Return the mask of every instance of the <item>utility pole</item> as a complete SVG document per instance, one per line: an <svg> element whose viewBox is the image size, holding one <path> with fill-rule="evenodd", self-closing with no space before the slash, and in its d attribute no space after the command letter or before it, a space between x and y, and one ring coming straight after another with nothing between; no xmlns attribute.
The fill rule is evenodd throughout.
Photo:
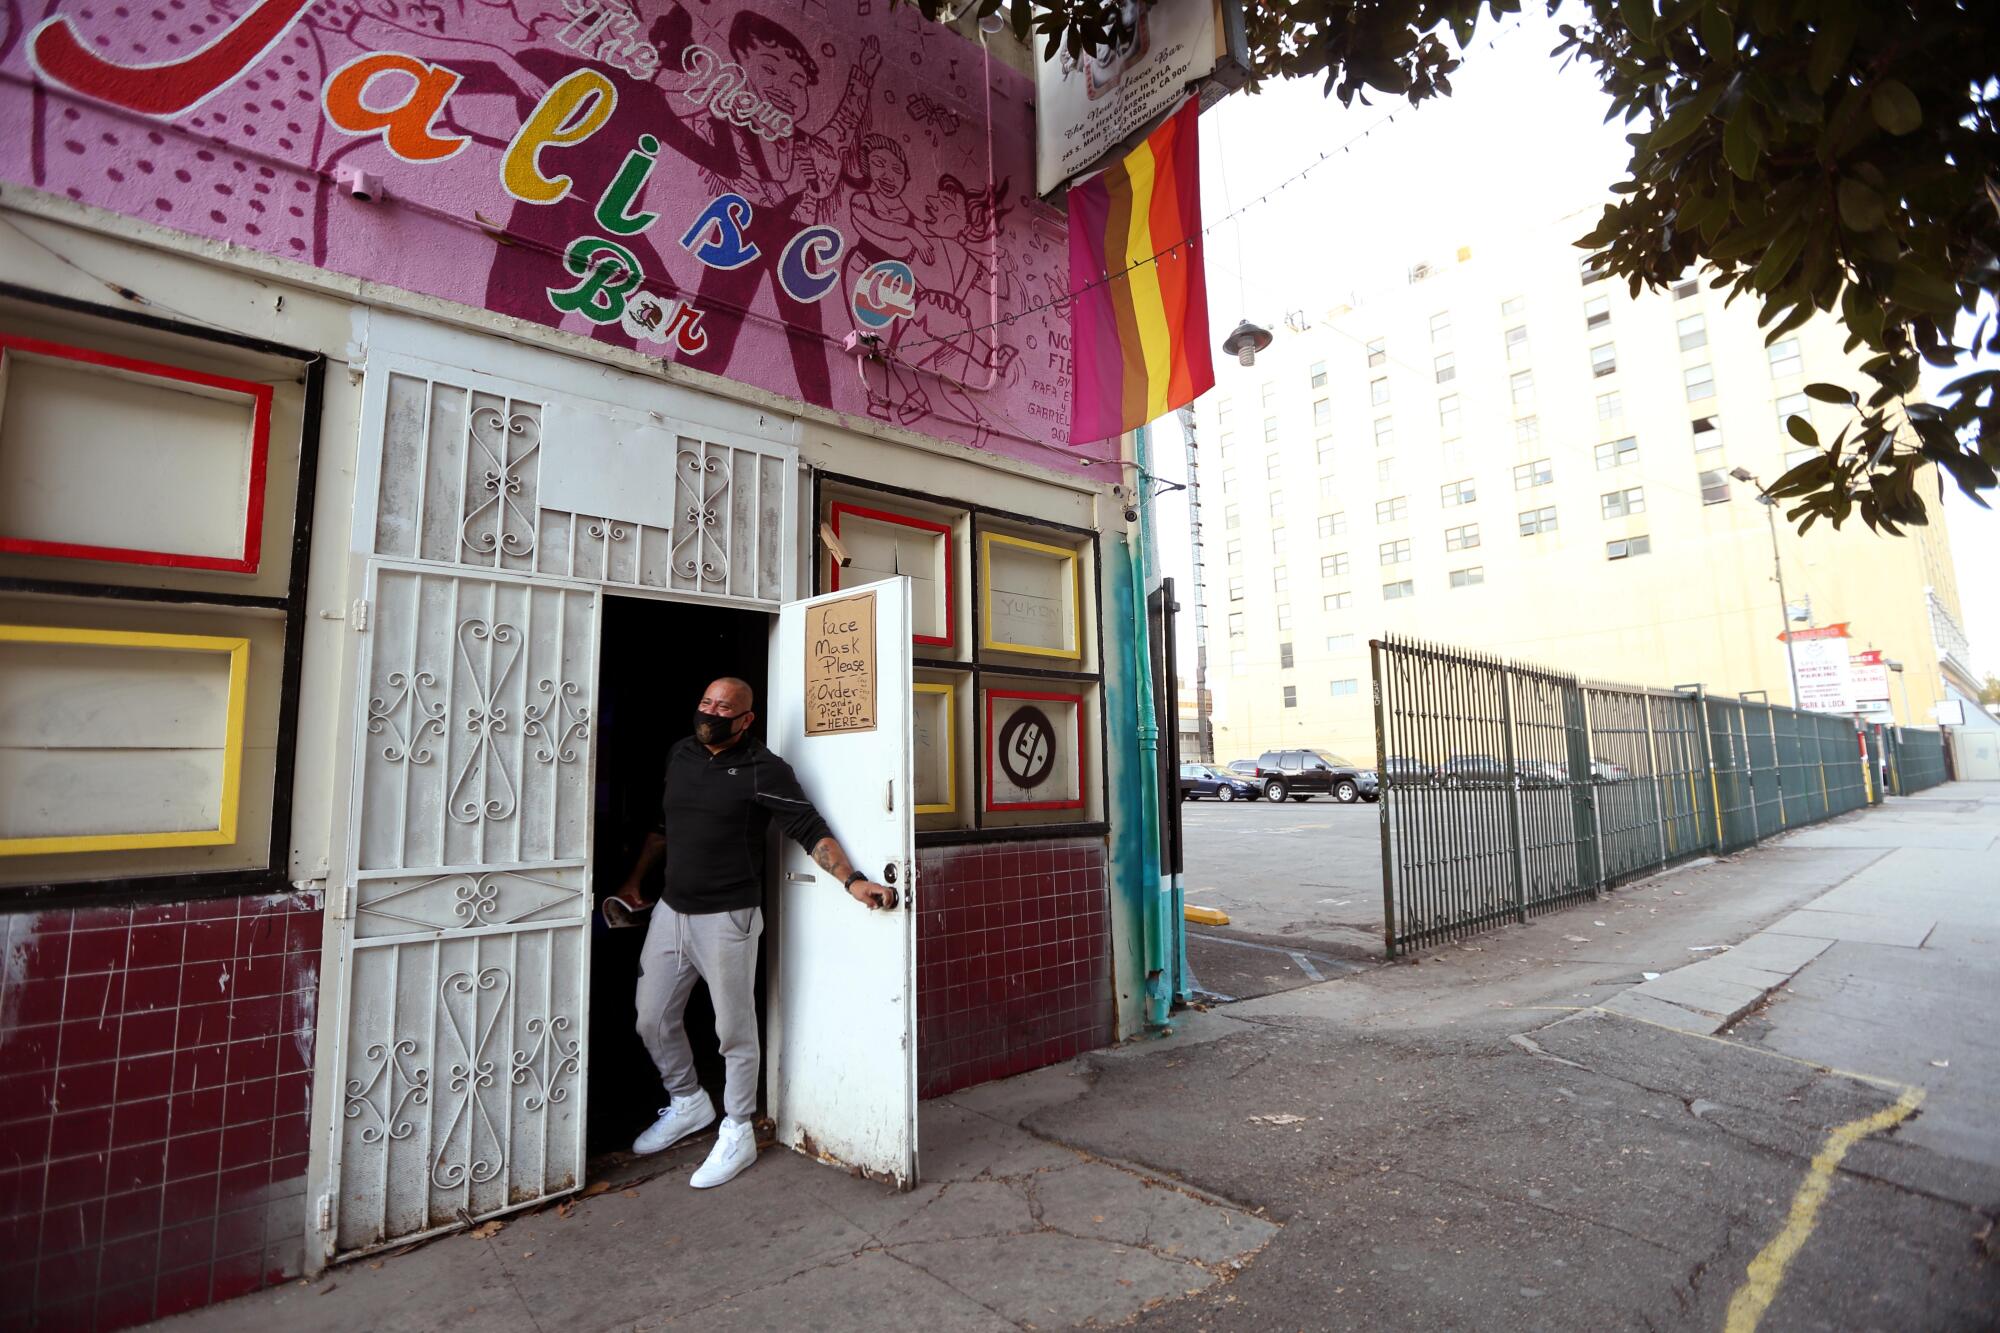
<svg viewBox="0 0 2000 1333"><path fill-rule="evenodd" d="M1193 407L1182 407L1178 414L1184 437L1188 518L1190 528L1195 641L1195 697L1197 716L1196 748L1198 761L1207 764L1215 763L1208 692L1206 684L1207 646L1205 607L1205 587L1196 424Z"/></svg>
<svg viewBox="0 0 2000 1333"><path fill-rule="evenodd" d="M1757 487L1757 499L1765 508L1773 556L1774 576L1780 599L1782 638L1786 651L1793 709L1802 709L1796 667L1795 654L1791 636L1789 602L1785 591L1775 523L1776 502L1767 494L1756 476L1741 466L1731 470L1730 477Z"/></svg>

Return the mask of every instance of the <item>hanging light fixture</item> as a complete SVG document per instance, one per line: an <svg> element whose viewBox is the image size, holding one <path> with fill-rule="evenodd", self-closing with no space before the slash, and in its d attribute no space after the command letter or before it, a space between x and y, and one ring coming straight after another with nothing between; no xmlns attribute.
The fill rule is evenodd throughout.
<svg viewBox="0 0 2000 1333"><path fill-rule="evenodd" d="M1241 365L1248 367L1254 365L1257 353L1268 347L1274 339L1270 331L1246 319L1241 321L1221 345L1221 350L1237 359Z"/></svg>

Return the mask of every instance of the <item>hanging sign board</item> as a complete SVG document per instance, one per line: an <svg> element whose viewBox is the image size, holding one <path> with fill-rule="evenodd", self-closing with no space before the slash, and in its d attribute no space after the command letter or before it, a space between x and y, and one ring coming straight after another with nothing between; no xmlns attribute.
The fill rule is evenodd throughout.
<svg viewBox="0 0 2000 1333"><path fill-rule="evenodd" d="M1844 713L1856 711L1851 683L1847 623L1793 632L1783 636L1789 642L1799 693L1798 705L1805 710Z"/></svg>
<svg viewBox="0 0 2000 1333"><path fill-rule="evenodd" d="M1133 30L1126 43L1076 60L1060 49L1053 58L1037 62L1037 194L1047 196L1067 182L1123 155L1131 140L1140 137L1180 104L1189 85L1215 73L1221 49L1216 0L1161 0L1149 6L1134 0L1122 0L1121 13Z"/></svg>
<svg viewBox="0 0 2000 1333"><path fill-rule="evenodd" d="M804 683L806 736L871 731L876 728L875 594L871 591L835 601L816 604L806 609Z"/></svg>
<svg viewBox="0 0 2000 1333"><path fill-rule="evenodd" d="M1884 653L1878 649L1852 655L1850 662L1850 682L1853 696L1861 705L1877 701L1885 706L1890 697L1889 674Z"/></svg>

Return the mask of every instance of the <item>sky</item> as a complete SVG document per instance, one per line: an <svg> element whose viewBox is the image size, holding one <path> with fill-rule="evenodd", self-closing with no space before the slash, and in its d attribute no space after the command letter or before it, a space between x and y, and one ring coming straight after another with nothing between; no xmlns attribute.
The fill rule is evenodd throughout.
<svg viewBox="0 0 2000 1333"><path fill-rule="evenodd" d="M1557 22L1538 13L1483 25L1453 82L1454 94L1413 107L1399 99L1348 108L1321 94L1318 80L1267 85L1259 95L1233 94L1202 117L1202 204L1207 220L1245 210L1210 234L1207 255L1211 333L1217 341L1242 317L1282 333L1285 312L1301 308L1313 317L1420 258L1459 245L1474 222L1483 230L1495 221L1495 209L1512 209L1522 227L1544 225L1607 199L1629 156L1622 123L1603 124L1608 103L1587 67L1562 68L1548 53L1558 44ZM2000 674L2000 581L1977 573L2000 569L2000 493L1982 510L1951 486L1943 504L1976 666ZM1162 572L1188 586L1191 565L1184 499L1171 492L1156 506ZM1185 480L1179 424L1170 418L1153 428L1155 474ZM1183 672L1193 677L1192 595L1183 592ZM1326 154L1305 180L1275 187ZM1934 371L1925 382L1933 390L1952 374Z"/></svg>

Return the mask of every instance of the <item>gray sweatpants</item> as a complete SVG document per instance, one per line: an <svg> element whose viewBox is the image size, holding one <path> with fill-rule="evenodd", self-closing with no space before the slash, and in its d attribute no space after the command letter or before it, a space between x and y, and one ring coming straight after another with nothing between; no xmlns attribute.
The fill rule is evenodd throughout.
<svg viewBox="0 0 2000 1333"><path fill-rule="evenodd" d="M746 1122L755 1116L759 1071L759 1041L754 984L764 917L761 908L695 915L683 915L662 902L655 907L642 953L636 991L636 1027L671 1097L690 1096L700 1088L684 1024L685 1009L697 976L708 983L725 1070L724 1112L733 1119Z"/></svg>

